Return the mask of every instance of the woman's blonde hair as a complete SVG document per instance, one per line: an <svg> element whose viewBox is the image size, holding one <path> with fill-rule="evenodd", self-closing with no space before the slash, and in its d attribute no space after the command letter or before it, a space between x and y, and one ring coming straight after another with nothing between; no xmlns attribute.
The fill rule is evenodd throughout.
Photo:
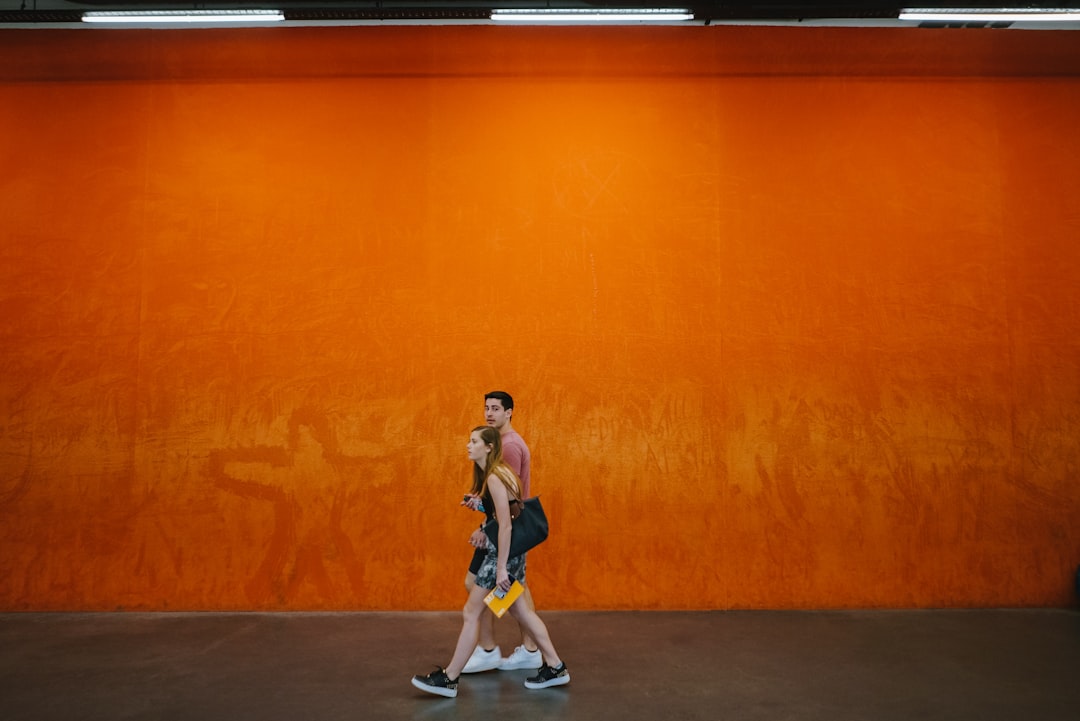
<svg viewBox="0 0 1080 721"><path fill-rule="evenodd" d="M512 493L513 497L520 497L520 483L515 473L503 459L502 454L501 434L496 428L486 425L476 427L469 433L479 433L483 443L492 447L492 451L489 457L485 468L481 468L478 463L474 463L473 472L473 479L471 493L479 495L484 494L487 478L491 475L497 475L506 484L512 481L514 489Z"/></svg>

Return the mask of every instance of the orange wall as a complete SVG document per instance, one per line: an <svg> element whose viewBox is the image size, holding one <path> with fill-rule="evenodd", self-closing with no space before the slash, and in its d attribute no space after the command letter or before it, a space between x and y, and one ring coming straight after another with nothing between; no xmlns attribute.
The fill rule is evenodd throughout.
<svg viewBox="0 0 1080 721"><path fill-rule="evenodd" d="M530 558L540 608L766 608L1068 605L1080 549L1080 71L1075 33L784 29L537 30L472 27L152 32L4 31L0 45L0 609L449 609L460 605L472 515L456 506L470 473L463 445L488 389L505 387L519 398L517 425L534 449L534 482L551 514L554 537Z"/></svg>

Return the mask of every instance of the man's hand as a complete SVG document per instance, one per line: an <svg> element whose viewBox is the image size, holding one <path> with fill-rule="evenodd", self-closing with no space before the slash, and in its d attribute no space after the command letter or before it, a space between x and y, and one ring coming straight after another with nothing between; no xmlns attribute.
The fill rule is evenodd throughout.
<svg viewBox="0 0 1080 721"><path fill-rule="evenodd" d="M481 529L476 529L469 538L469 544L478 549L482 549L487 548L489 542L486 534Z"/></svg>

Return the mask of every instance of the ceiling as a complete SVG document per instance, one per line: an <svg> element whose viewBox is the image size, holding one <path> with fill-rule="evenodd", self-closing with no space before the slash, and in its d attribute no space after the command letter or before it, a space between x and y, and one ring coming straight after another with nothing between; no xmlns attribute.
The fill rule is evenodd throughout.
<svg viewBox="0 0 1080 721"><path fill-rule="evenodd" d="M696 25L747 24L752 25L860 26L864 27L893 26L914 27L920 24L898 21L897 14L904 7L934 8L953 7L986 8L1068 8L1080 10L1079 1L1041 3L1021 2L926 2L914 0L908 5L870 0L860 2L779 0L758 0L754 2L735 2L662 0L658 2L599 0L588 2L579 0L339 0L204 0L197 2L162 0L0 0L0 28L90 27L80 21L84 11L266 8L279 9L285 13L285 25L328 25L487 24L492 8L577 8L684 7L694 10ZM994 23L978 22L944 24L948 27L971 27L1011 29L1080 29L1080 22L1057 24L1016 22ZM941 27L943 23L921 23L923 27Z"/></svg>

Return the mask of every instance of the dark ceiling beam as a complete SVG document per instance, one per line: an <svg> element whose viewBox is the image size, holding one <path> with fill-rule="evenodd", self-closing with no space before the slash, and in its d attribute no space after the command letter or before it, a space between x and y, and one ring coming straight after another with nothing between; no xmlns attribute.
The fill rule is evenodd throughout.
<svg viewBox="0 0 1080 721"><path fill-rule="evenodd" d="M814 21L842 20L861 21L891 21L905 7L941 7L998 8L1021 6L1029 8L1080 8L1080 0L1044 3L998 1L994 2L940 2L913 0L907 4L871 0L841 1L757 0L753 2L732 2L712 0L656 0L594 0L590 2L577 0L203 0L190 2L162 0L0 0L0 6L19 9L0 9L0 26L19 24L79 23L83 10L177 10L200 9L211 10L269 8L282 10L288 22L425 22L429 23L486 22L493 8L580 8L687 7L695 13L695 23Z"/></svg>

